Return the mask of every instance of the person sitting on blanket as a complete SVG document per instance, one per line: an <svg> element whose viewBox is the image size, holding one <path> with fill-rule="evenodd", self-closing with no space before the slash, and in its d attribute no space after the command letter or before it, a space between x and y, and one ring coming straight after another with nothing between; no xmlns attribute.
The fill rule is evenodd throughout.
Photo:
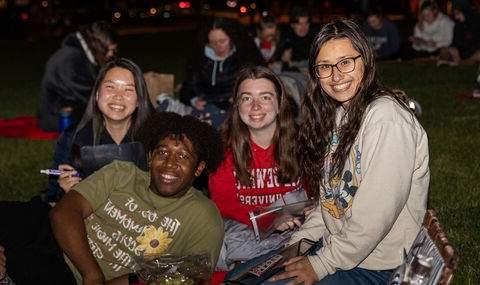
<svg viewBox="0 0 480 285"><path fill-rule="evenodd" d="M1 223L0 243L4 246L9 263L7 269L20 274L9 274L17 284L75 284L73 276L78 284L127 284L136 277L133 273L138 257L152 257L167 254L179 256L192 255L203 255L207 257L212 271L220 250L224 231L221 216L214 204L201 192L191 186L194 178L199 176L203 170L215 171L222 159L223 149L219 133L213 127L190 116L182 116L172 113L155 113L142 125L137 138L144 146L148 154L150 172L143 171L130 162L116 161L99 170L73 187L50 211L45 211L33 217L39 220L50 214L51 229L46 222L44 228L26 235L22 232L7 228ZM16 208L3 201L0 205L0 216L17 216ZM57 243L44 239L52 230ZM15 246L27 240L31 242L29 246ZM16 226L23 223L17 219ZM32 207L21 210L31 211ZM18 260L17 255L24 257Z"/></svg>
<svg viewBox="0 0 480 285"><path fill-rule="evenodd" d="M225 248L217 266L217 270L226 270L229 264L237 260L244 260L261 254L281 245L283 241L288 240L288 235L275 235L268 241L257 242L251 229L252 225L249 216L249 211L268 206L277 200L282 198L284 194L302 189L302 185L299 179L299 170L294 141L298 127L295 121L297 113L297 105L291 96L287 93L283 83L271 70L265 67L245 67L239 73L234 88L234 94L232 111L222 126L221 131L226 145L225 152L225 158L218 170L210 175L208 183L211 198L216 204L225 220ZM279 226L280 231L294 226L293 222Z"/></svg>

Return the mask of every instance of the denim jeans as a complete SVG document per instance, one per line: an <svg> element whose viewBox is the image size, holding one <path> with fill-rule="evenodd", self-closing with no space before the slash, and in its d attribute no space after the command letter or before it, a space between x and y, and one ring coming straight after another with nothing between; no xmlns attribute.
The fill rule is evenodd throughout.
<svg viewBox="0 0 480 285"><path fill-rule="evenodd" d="M356 267L350 270L344 271L337 271L336 273L327 276L314 284L319 285L374 285L387 284L390 277L394 270L384 270L380 271L374 270L370 270ZM271 282L267 281L262 283L264 285L281 285L286 284L292 280L288 279L275 282Z"/></svg>

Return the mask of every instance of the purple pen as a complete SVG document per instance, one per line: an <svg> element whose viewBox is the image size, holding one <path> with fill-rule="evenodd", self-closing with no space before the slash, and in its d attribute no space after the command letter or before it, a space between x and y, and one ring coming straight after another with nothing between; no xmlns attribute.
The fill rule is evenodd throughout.
<svg viewBox="0 0 480 285"><path fill-rule="evenodd" d="M43 174L56 176L60 176L63 172L63 171L56 169L43 169L39 171L41 172L39 173ZM80 176L78 175L80 174L76 173L72 176Z"/></svg>

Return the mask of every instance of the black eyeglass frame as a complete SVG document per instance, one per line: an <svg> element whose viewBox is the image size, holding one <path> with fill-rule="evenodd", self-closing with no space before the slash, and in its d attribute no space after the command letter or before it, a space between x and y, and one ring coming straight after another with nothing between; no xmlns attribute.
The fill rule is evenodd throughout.
<svg viewBox="0 0 480 285"><path fill-rule="evenodd" d="M350 57L344 58L340 60L335 64L329 64L323 63L314 65L313 67L313 71L316 76L320 79L324 79L329 77L333 75L333 68L335 67L341 73L349 73L354 71L356 67L356 59L360 58L361 56L360 54L354 57ZM347 59L353 59L354 65L353 63L353 68L351 71L345 72L341 71L338 67L338 64L345 60L349 60ZM321 65L328 65L330 68L330 74L327 76L321 77L319 76L319 72L317 72L317 67Z"/></svg>

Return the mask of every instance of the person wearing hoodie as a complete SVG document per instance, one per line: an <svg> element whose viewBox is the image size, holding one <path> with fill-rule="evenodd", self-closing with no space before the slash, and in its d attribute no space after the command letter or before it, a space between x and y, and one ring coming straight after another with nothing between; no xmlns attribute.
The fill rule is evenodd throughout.
<svg viewBox="0 0 480 285"><path fill-rule="evenodd" d="M200 31L198 40L199 46L194 49L194 53L192 59L187 68L187 74L182 86L180 93L180 100L184 103L202 111L208 111L214 116L219 113L224 114L230 109L233 86L238 72L243 66L250 65L257 65L260 61L260 55L257 51L253 41L238 23L222 18L215 18L205 29Z"/></svg>
<svg viewBox="0 0 480 285"><path fill-rule="evenodd" d="M115 55L117 47L116 39L116 35L111 25L105 21L99 21L81 26L74 32L66 36L61 46L49 59L47 63L41 85L40 97L40 101L38 113L39 127L46 131L58 131L58 119L61 112L68 112L72 114L72 120L74 126L78 123L83 115L99 70L102 65Z"/></svg>
<svg viewBox="0 0 480 285"><path fill-rule="evenodd" d="M438 54L439 50L444 47L448 47L452 42L453 38L454 22L449 17L442 13L437 5L434 1L424 1L421 5L418 20L414 28L414 34L408 39L412 43L408 58L433 56Z"/></svg>
<svg viewBox="0 0 480 285"><path fill-rule="evenodd" d="M375 51L376 59L381 60L395 59L398 55L400 48L400 37L398 29L395 24L384 15L382 8L377 6L372 8L367 11L367 17L362 26L362 29L373 47Z"/></svg>

